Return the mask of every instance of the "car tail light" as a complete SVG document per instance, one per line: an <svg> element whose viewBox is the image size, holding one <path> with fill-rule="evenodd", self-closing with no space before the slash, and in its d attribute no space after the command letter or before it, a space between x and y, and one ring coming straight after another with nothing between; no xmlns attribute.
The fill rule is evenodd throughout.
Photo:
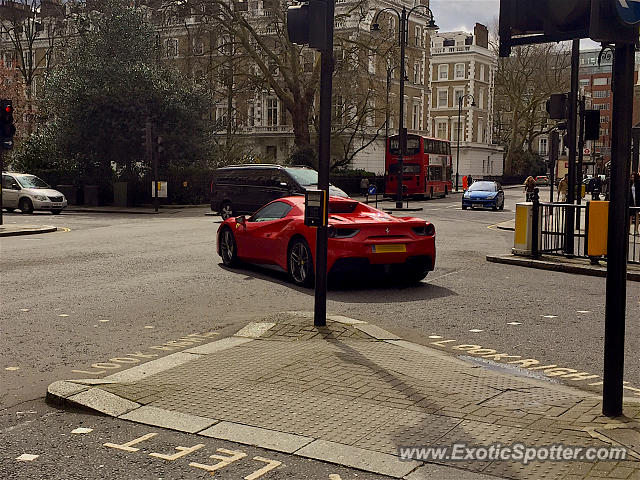
<svg viewBox="0 0 640 480"><path fill-rule="evenodd" d="M430 223L426 223L425 225L417 227L413 227L412 229L417 235L422 236L434 236L435 234L435 227Z"/></svg>
<svg viewBox="0 0 640 480"><path fill-rule="evenodd" d="M346 228L337 228L331 224L328 228L328 234L329 238L350 238L355 236L359 231L358 229Z"/></svg>

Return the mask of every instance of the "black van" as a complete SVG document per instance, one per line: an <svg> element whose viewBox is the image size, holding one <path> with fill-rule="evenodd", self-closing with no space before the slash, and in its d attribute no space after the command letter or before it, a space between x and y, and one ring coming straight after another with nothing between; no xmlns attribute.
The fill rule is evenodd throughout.
<svg viewBox="0 0 640 480"><path fill-rule="evenodd" d="M252 214L264 205L277 198L304 193L306 189L318 188L318 173L313 169L302 166L285 166L273 164L250 164L224 167L215 170L211 186L211 210L220 214L223 219L242 214ZM333 196L349 197L346 193L331 184L329 194Z"/></svg>

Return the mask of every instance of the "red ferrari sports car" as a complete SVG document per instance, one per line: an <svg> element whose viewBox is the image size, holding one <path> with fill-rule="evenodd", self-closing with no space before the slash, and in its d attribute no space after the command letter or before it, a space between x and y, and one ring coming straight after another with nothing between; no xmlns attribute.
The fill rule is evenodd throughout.
<svg viewBox="0 0 640 480"><path fill-rule="evenodd" d="M396 217L349 198L330 197L329 208L329 232L327 265L329 274L352 271L361 272L366 269L379 267L386 272L392 271L407 282L419 282L435 267L435 229L432 224L422 219L411 217ZM232 217L225 220L218 229L218 252L225 266L232 266L241 261L279 267L289 274L294 283L304 286L313 286L316 237L316 229L304 225L305 196L293 196L278 199L266 205L249 217Z"/></svg>

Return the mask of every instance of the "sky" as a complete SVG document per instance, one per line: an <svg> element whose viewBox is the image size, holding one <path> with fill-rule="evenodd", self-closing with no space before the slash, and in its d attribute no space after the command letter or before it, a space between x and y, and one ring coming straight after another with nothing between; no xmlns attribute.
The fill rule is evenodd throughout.
<svg viewBox="0 0 640 480"><path fill-rule="evenodd" d="M439 27L439 32L459 31L473 32L473 28L476 22L486 25L491 30L493 28L497 29L499 14L499 0L430 0L430 8L433 13L435 21ZM599 44L588 40L581 40L581 49L591 49L598 48Z"/></svg>

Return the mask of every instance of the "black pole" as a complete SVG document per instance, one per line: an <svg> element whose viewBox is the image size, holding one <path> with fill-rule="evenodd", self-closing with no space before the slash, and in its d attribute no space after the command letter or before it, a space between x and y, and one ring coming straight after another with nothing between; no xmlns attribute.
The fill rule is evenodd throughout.
<svg viewBox="0 0 640 480"><path fill-rule="evenodd" d="M576 173L575 165L576 159L576 123L577 117L576 112L578 92L579 47L580 43L580 39L574 39L572 43L571 66L571 90L569 94L568 123L569 158L568 159L568 188L567 203L573 206L575 199ZM567 207L567 211L565 217L565 253L569 256L573 256L574 250L574 236L575 210L571 207Z"/></svg>
<svg viewBox="0 0 640 480"><path fill-rule="evenodd" d="M579 102L579 124L578 147L578 157L577 180L578 193L577 194L577 204L581 206L582 194L583 165L584 143L585 115L585 98L583 95ZM581 219L580 209L578 208L576 218L576 230L580 231Z"/></svg>
<svg viewBox="0 0 640 480"><path fill-rule="evenodd" d="M622 44L615 46L613 70L613 90L611 170L608 230L604 355L603 392L603 414L610 417L620 416L622 412L623 390L625 317L626 301L626 284L629 218L629 178L630 168L634 57L634 44Z"/></svg>
<svg viewBox="0 0 640 480"><path fill-rule="evenodd" d="M406 24L407 19L406 8L403 7L400 20L400 30L399 34L400 46L400 81L399 94L400 98L399 113L399 144L400 150L398 158L398 163L396 208L402 209L403 161L406 154L406 133L404 127L404 86L405 64L405 56Z"/></svg>
<svg viewBox="0 0 640 480"><path fill-rule="evenodd" d="M455 186L457 192L459 187L459 166L460 144L460 127L461 117L462 101L463 97L461 96L458 100L458 112L457 133L457 137L456 160L456 182Z"/></svg>
<svg viewBox="0 0 640 480"><path fill-rule="evenodd" d="M316 267L314 317L314 326L326 326L326 318L327 275L328 219L329 191L330 148L331 140L331 114L332 92L332 77L334 68L333 59L334 0L326 0L327 9L326 24L327 39L326 48L321 53L320 104L319 147L318 154L319 162L318 183L319 189L324 191L324 216L322 224L317 230L316 245Z"/></svg>
<svg viewBox="0 0 640 480"><path fill-rule="evenodd" d="M632 130L633 147L631 165L631 172L638 172L639 167L640 153L640 129L634 127Z"/></svg>
<svg viewBox="0 0 640 480"><path fill-rule="evenodd" d="M2 193L2 183L0 180L0 225L3 225L3 212ZM1 175L4 170L3 160L4 150L3 152L3 148L0 144L0 178L1 180Z"/></svg>
<svg viewBox="0 0 640 480"><path fill-rule="evenodd" d="M555 170L558 157L559 141L559 135L557 130L553 130L550 134L550 154L549 158L550 164L550 202L554 202L553 198L555 182ZM553 210L551 208L551 213Z"/></svg>

